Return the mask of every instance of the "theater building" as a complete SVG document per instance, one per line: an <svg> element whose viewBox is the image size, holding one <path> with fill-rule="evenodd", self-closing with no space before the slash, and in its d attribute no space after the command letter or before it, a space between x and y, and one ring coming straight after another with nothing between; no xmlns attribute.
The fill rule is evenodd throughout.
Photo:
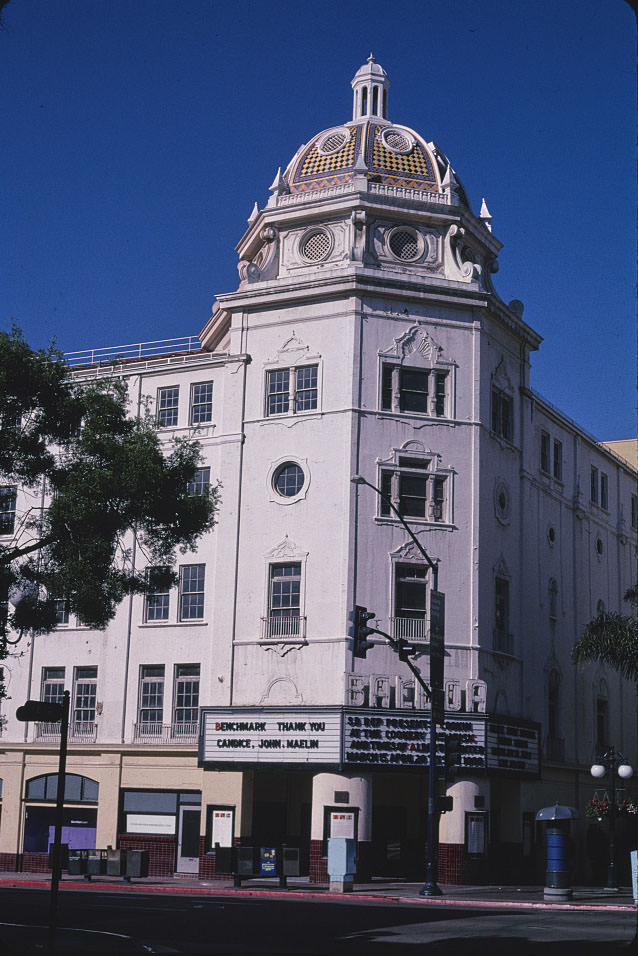
<svg viewBox="0 0 638 956"><path fill-rule="evenodd" d="M8 692L0 741L2 789L0 867L42 871L52 831L60 725L17 722L14 709L28 698L55 700L72 692L64 840L72 846L147 847L153 874L218 875L215 844L296 845L312 881L326 878L326 837L349 834L357 839L359 875L420 877L423 873L430 704L405 663L382 639L362 658L354 657L347 616L356 603L374 611L376 628L415 645L414 663L428 682L432 570L388 503L392 502L438 570L438 590L445 594L445 721L439 733L461 739L460 769L447 789L453 805L440 819L439 877L443 883L533 872L536 810L555 801L582 808L594 790L588 770L600 747L610 743L636 762L636 687L602 666L573 667L569 653L582 628L601 608L625 610L622 595L636 579L638 504L635 469L534 392L530 382L531 356L542 340L524 318L522 302L502 302L493 285L500 248L485 203L476 216L446 155L417 131L389 120L389 78L372 57L353 77L353 118L317 134L277 173L264 208L255 207L239 246L238 289L218 297L200 336L112 352L108 348L68 357L79 381L114 375L129 383L133 409L141 396L150 398L163 437L197 436L205 459L196 483L223 482L219 522L195 552L179 556L179 587L125 600L105 632L88 630L59 603L59 626L52 635L25 639L4 664ZM18 490L1 528L8 543L25 508L39 506L41 492Z"/></svg>

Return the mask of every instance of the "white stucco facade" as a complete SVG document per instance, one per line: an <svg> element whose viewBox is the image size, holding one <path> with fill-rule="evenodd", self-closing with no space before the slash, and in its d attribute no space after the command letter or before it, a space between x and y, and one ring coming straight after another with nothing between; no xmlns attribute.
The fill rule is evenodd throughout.
<svg viewBox="0 0 638 956"><path fill-rule="evenodd" d="M587 773L599 745L612 743L634 763L637 720L635 687L603 667L574 668L570 648L600 607L623 610L623 594L636 579L638 505L635 470L532 391L529 358L542 340L524 320L520 302L502 303L492 285L499 249L485 205L476 217L446 156L416 133L387 119L387 76L372 59L354 77L354 120L315 136L276 177L267 206L254 211L239 245L239 288L218 298L197 347L145 353L76 367L78 379L114 374L128 381L133 409L141 396L168 416L161 435L198 437L209 479L223 484L218 524L193 554L179 556L182 584L167 595L126 600L104 633L87 630L71 618L49 636L25 640L4 666L9 692L2 735L1 866L40 866L51 803L43 776L57 771L56 729L15 721L15 706L57 684L73 692L69 772L99 785L82 784L69 805L94 843L151 847L154 871L215 873L214 836L250 843L299 843L312 879L322 878L332 813L351 814L363 873L406 875L422 867L426 770L419 755L428 708L393 649L380 642L362 659L353 657L347 617L356 603L375 611L377 629L421 643L414 661L428 680L428 612L432 573L381 495L350 480L357 473L389 496L438 568L438 589L446 595L446 728L464 739L463 767L450 789L454 807L440 818L441 879L494 874L507 856L523 873L533 857L533 815L554 801L582 807L594 790ZM34 504L20 491L15 512Z"/></svg>

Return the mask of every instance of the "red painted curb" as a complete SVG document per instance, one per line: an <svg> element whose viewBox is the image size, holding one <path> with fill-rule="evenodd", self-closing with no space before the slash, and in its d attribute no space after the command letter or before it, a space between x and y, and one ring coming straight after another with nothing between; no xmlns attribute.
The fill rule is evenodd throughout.
<svg viewBox="0 0 638 956"><path fill-rule="evenodd" d="M288 891L251 888L246 889L157 885L101 883L96 881L86 882L62 881L59 889L111 892L126 892L186 896L219 896L257 898L274 898L282 900L311 900L329 902L355 903L359 902L446 906L474 908L509 909L528 909L574 911L623 912L636 913L636 907L630 904L554 903L541 901L485 900L468 900L459 898L396 896L355 892L342 894L289 889ZM0 879L0 887L49 889L51 881L31 879L22 880Z"/></svg>

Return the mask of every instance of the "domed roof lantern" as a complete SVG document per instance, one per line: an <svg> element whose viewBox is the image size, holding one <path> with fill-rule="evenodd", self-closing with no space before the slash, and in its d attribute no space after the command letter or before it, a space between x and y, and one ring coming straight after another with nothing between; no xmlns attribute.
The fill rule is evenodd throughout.
<svg viewBox="0 0 638 956"><path fill-rule="evenodd" d="M354 92L353 107L353 122L371 116L387 120L387 94L390 84L387 74L377 62L371 52L366 64L360 67L353 79L351 84Z"/></svg>

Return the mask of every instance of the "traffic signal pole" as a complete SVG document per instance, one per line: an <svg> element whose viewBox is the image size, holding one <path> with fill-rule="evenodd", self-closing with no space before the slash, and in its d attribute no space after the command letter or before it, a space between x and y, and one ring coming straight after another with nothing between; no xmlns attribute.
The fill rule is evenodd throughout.
<svg viewBox="0 0 638 956"><path fill-rule="evenodd" d="M69 691L65 691L63 696L60 735L59 765L58 770L54 835L51 857L51 883L49 915L48 945L51 952L55 952L55 937L57 925L57 915L58 895L62 864L62 856L61 843L63 819L66 766L68 738L68 728L70 704L70 696Z"/></svg>
<svg viewBox="0 0 638 956"><path fill-rule="evenodd" d="M432 573L431 611L436 610L437 621L435 629L432 613L430 623L430 689L424 682L405 652L400 654L407 642L397 641L377 629L367 628L368 632L376 631L387 639L410 669L430 698L431 706L429 745L426 876L420 895L426 897L441 896L442 892L438 884L438 816L436 785L437 723L444 723L443 682L444 658L444 626L445 606L444 595L438 591L438 564L432 560L389 496L358 473L351 477L352 484L369 486L381 498L401 524L422 556Z"/></svg>

